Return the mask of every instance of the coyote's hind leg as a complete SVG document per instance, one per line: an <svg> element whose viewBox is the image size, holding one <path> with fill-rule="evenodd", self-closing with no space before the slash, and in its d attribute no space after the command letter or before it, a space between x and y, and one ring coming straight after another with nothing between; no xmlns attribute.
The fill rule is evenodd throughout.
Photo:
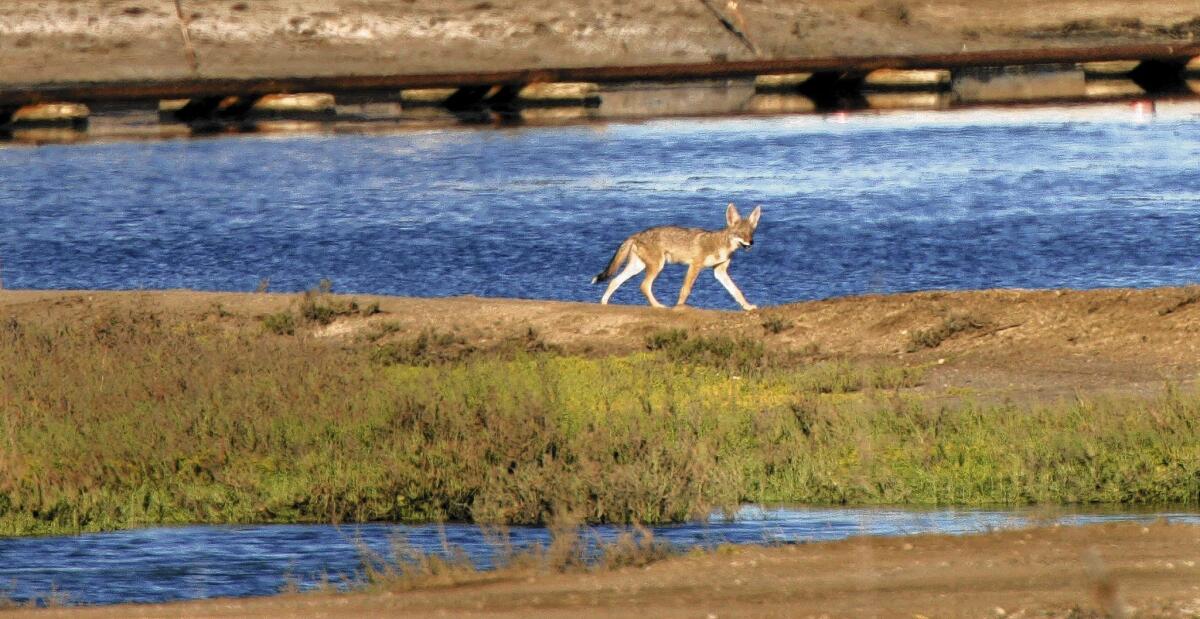
<svg viewBox="0 0 1200 619"><path fill-rule="evenodd" d="M662 257L657 258L659 259L646 262L646 276L640 286L641 290L653 307L661 308L666 307L658 301L653 294L652 287L656 278L663 268L666 260Z"/></svg>
<svg viewBox="0 0 1200 619"><path fill-rule="evenodd" d="M626 281L641 272L646 268L645 264L635 253L631 253L630 257L623 271L611 280L601 300L601 304L607 304L615 291Z"/></svg>

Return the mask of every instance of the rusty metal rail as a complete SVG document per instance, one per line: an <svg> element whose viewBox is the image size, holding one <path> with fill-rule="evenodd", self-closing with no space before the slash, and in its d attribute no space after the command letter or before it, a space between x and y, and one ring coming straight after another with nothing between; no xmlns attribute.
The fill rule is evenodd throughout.
<svg viewBox="0 0 1200 619"><path fill-rule="evenodd" d="M198 98L225 95L255 96L276 93L313 92L384 92L408 89L511 85L550 82L587 82L610 83L645 81L679 81L751 77L758 75L806 72L867 72L878 69L954 69L972 67L1091 62L1114 60L1149 60L1183 63L1200 54L1200 43L1185 43L1074 48L1028 49L937 54L777 59L722 62L552 68L478 72L231 79L223 78L184 78L160 80L30 84L0 84L0 108L55 101L106 103Z"/></svg>

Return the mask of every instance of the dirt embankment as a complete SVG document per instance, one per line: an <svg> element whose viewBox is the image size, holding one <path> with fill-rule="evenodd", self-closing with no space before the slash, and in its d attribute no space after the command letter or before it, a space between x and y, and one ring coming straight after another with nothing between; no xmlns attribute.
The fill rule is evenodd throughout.
<svg viewBox="0 0 1200 619"><path fill-rule="evenodd" d="M642 568L574 574L509 573L415 591L340 595L304 594L269 598L191 602L178 604L14 612L13 616L54 617L354 617L377 616L432 617L978 617L1195 617L1200 604L1200 527L1159 523L1050 528L960 537L940 536L865 539L771 548L746 547L671 559Z"/></svg>
<svg viewBox="0 0 1200 619"><path fill-rule="evenodd" d="M1193 2L1100 0L1078 0L1048 3L1040 0L870 0L791 2L776 0L601 0L586 3L565 0L181 0L188 30L199 58L199 75L211 77L407 73L568 66L686 62L780 57L949 52L1003 48L1188 41L1200 34L1200 7ZM0 4L0 83L183 77L194 74L183 48L179 21L173 3L138 0L13 0ZM722 25L722 19L746 35L745 41Z"/></svg>
<svg viewBox="0 0 1200 619"><path fill-rule="evenodd" d="M400 337L429 330L456 335L479 347L524 336L532 328L542 340L569 353L596 354L625 353L645 349L645 336L663 329L685 329L704 334L723 334L761 338L768 349L809 358L930 366L927 388L941 392L950 387L971 395L1039 399L1069 396L1077 392L1159 393L1166 381L1192 382L1200 368L1200 287L1135 290L1003 290L918 293L848 297L775 306L751 313L704 310L656 310L648 307L466 297L432 299L355 296L360 305L378 302L381 313L366 317L343 317L327 326L312 327L300 335L333 342L352 337L386 321ZM70 321L104 311L150 311L172 321L218 320L232 328L257 328L266 314L297 308L301 295L177 291L85 292L1 290L0 317L15 316L22 320Z"/></svg>

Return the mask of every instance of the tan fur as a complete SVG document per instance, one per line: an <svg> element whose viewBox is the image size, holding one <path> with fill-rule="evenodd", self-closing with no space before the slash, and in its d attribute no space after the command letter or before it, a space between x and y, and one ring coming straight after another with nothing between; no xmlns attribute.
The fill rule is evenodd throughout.
<svg viewBox="0 0 1200 619"><path fill-rule="evenodd" d="M689 266L675 307L684 306L699 272L705 268L713 268L715 277L744 310L750 311L758 308L748 302L729 276L727 270L733 252L742 247L751 246L762 208L757 206L748 218L742 218L732 202L726 208L726 228L719 230L708 230L670 226L654 227L634 234L623 242L604 271L592 279L594 283L613 278L601 299L601 304L607 304L611 296L620 285L644 269L647 273L640 287L652 306L664 307L654 296L652 289L653 282L666 263L680 263ZM624 271L617 275L617 269L628 258Z"/></svg>

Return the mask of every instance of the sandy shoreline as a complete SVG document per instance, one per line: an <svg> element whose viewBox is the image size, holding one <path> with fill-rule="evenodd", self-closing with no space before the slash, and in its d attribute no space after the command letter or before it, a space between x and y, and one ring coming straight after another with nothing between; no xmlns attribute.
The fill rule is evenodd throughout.
<svg viewBox="0 0 1200 619"><path fill-rule="evenodd" d="M1115 394L1159 394L1167 382L1191 384L1200 369L1200 292L1194 287L1146 289L940 291L836 298L772 306L750 314L689 308L683 311L657 310L644 306L470 297L422 298L346 295L362 304L377 302L383 312L375 316L347 318L305 333L316 341L339 342L386 322L395 323L401 333L448 332L479 346L524 335L530 329L568 353L589 355L622 354L644 349L645 336L660 329L679 328L710 335L723 334L761 338L768 350L800 354L813 360L834 359L868 363L881 361L930 367L927 383L931 390L958 389L977 397L1039 400L1067 397L1081 390ZM0 319L69 321L111 310L150 311L181 322L211 320L216 306L232 328L255 328L264 314L296 308L302 295L187 291L46 291L0 290ZM974 326L932 347L913 346L914 332L935 329L956 317L968 319ZM764 327L769 318L787 326L775 334Z"/></svg>

